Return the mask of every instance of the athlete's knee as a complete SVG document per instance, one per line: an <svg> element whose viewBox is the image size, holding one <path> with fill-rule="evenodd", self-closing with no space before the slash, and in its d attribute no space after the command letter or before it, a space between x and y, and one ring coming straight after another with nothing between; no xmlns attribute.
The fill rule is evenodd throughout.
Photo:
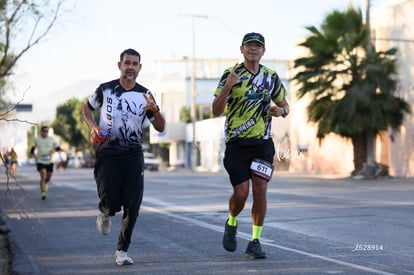
<svg viewBox="0 0 414 275"><path fill-rule="evenodd" d="M243 184L236 185L234 188L233 198L237 201L242 202L246 201L248 197L249 193L249 188L248 184L242 183Z"/></svg>

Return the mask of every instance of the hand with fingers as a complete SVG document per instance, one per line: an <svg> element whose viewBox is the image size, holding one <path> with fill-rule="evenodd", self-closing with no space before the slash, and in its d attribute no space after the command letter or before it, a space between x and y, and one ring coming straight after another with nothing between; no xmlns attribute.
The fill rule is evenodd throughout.
<svg viewBox="0 0 414 275"><path fill-rule="evenodd" d="M236 70L239 64L237 62L227 77L226 84L227 86L228 84L231 88L237 82L242 72L241 70L237 72L237 70Z"/></svg>
<svg viewBox="0 0 414 275"><path fill-rule="evenodd" d="M107 132L98 127L95 127L90 130L90 141L92 145L96 145L103 141L107 138Z"/></svg>
<svg viewBox="0 0 414 275"><path fill-rule="evenodd" d="M276 106L271 106L269 109L270 112L272 116L277 117L281 117L279 116L285 117L285 109L282 107L278 106L274 105Z"/></svg>
<svg viewBox="0 0 414 275"><path fill-rule="evenodd" d="M143 95L147 103L147 105L142 108L146 111L152 111L153 113L157 113L159 112L159 108L157 104L155 102L153 97L151 93L150 93L148 97L148 95L144 93Z"/></svg>

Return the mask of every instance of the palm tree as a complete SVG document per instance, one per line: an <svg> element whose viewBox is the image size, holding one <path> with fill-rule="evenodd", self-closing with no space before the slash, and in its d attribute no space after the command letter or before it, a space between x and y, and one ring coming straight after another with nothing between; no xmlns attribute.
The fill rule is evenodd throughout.
<svg viewBox="0 0 414 275"><path fill-rule="evenodd" d="M363 22L361 10L349 6L344 12L334 11L326 17L319 30L313 26L307 28L311 33L300 46L305 47L309 52L308 56L299 58L294 61L294 66L297 71L293 78L298 84L297 96L300 98L308 95L311 99L308 109L308 120L317 124L317 137L321 142L328 133L334 133L342 137L351 139L353 145L354 159L354 169L353 174L362 169L367 157L367 135L370 131L375 135L390 128L397 130L403 123L404 114L410 113L409 104L397 96L397 85L396 54L397 50L393 48L386 51L375 51L372 46L372 52L367 56L366 45L367 29Z"/></svg>

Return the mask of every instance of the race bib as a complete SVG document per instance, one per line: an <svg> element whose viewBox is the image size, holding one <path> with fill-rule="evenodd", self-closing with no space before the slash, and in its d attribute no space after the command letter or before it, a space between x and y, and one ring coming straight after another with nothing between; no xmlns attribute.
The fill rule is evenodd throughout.
<svg viewBox="0 0 414 275"><path fill-rule="evenodd" d="M39 158L40 160L45 161L49 161L51 159L50 155L41 155Z"/></svg>
<svg viewBox="0 0 414 275"><path fill-rule="evenodd" d="M269 181L271 178L273 171L273 165L269 162L259 159L254 159L251 164L250 168L253 174L254 174Z"/></svg>

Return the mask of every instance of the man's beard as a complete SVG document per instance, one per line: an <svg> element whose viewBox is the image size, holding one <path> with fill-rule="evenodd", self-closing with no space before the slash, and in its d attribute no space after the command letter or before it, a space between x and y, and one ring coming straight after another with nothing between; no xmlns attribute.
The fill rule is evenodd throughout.
<svg viewBox="0 0 414 275"><path fill-rule="evenodd" d="M132 81L136 79L137 78L137 74L131 74L127 73L124 75L124 79L127 80Z"/></svg>

